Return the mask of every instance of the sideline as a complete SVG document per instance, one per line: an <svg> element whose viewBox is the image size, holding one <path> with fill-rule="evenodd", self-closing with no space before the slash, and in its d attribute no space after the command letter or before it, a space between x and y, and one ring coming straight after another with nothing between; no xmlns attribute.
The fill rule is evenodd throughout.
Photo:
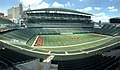
<svg viewBox="0 0 120 70"><path fill-rule="evenodd" d="M105 46L101 48L96 49L88 51L82 51L78 53L74 53L64 54L55 54L54 52L54 55L66 55L64 56L69 55L73 55L82 54L86 53L87 54L91 52L92 52L106 48L116 44L120 43L120 41L117 42L112 44L111 44L107 46ZM9 42L2 40L0 40L2 42L10 45L20 49L23 50L34 53L46 54L50 54L51 53L46 53L42 52L38 51L40 52L36 51L31 50L33 49L29 50L31 49L26 49L19 46L17 46L13 44L12 44Z"/></svg>
<svg viewBox="0 0 120 70"><path fill-rule="evenodd" d="M34 46L36 42L36 40L37 40L39 36L37 36L33 43L31 47L36 47Z"/></svg>

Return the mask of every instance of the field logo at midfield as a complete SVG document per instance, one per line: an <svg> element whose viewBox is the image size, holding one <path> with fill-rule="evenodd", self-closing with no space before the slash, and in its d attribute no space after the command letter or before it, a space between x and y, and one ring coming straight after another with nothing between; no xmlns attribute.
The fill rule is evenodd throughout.
<svg viewBox="0 0 120 70"><path fill-rule="evenodd" d="M72 38L72 40L80 40L80 38Z"/></svg>
<svg viewBox="0 0 120 70"><path fill-rule="evenodd" d="M36 41L34 45L35 46L43 46L44 38L44 36L39 37L41 36L39 36Z"/></svg>

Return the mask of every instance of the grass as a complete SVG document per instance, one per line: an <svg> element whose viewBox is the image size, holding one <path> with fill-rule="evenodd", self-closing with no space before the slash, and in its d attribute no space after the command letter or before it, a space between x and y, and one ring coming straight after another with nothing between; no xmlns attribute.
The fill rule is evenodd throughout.
<svg viewBox="0 0 120 70"><path fill-rule="evenodd" d="M77 46L71 47L73 46L69 47L61 48L62 47L52 48L51 50L53 51L51 53L55 54L53 53L58 54L65 54L65 50L66 52L67 50L68 54L73 53L81 52L81 49L84 49L82 50L86 49L95 48L96 50L98 46L99 49L98 45L101 45L101 48L102 46L103 48L105 44L106 45L110 45L105 43L108 43L108 41L111 43L120 41L120 38L112 39L111 41L111 38L109 38L101 41L100 41L88 44L86 44L81 46ZM82 58L86 57L101 53L101 52L98 53L97 51L95 52L89 53L89 55L87 54L85 54L71 55L68 56L64 55L63 56L59 55L55 56L54 60L66 60L75 59ZM9 45L6 45L4 42L4 45L8 47L8 48L12 48L11 49L19 52L25 54L32 56L38 57L44 59L45 59L50 55L48 55L37 53L30 52L23 50L17 48ZM37 48L32 51L36 51L40 52L38 51L45 52L46 50L49 51L50 50L50 46L49 47L44 49L43 47L46 47L44 46L39 48ZM16 46L21 46L22 48L31 49L33 49L28 46L18 45ZM79 35L75 34L73 35L74 36L71 35L69 35L73 37L75 36L74 35L75 35L77 35L75 37L78 36L80 35L78 34ZM90 34L86 34L90 36L88 37L90 37L94 36ZM85 38L88 36L84 35L84 34L80 37L85 36L87 36L83 38L87 39ZM106 37L101 37L100 39L104 39ZM55 37L57 35L50 35ZM1 45L3 45L3 43L0 42ZM91 41L96 41L94 39ZM88 50L86 50L86 51L90 51ZM58 35L61 36L63 35ZM98 40L99 40L99 39L95 39ZM97 35L96 37L98 37ZM103 44L104 44L103 46L102 45ZM36 39L36 36L35 37Z"/></svg>
<svg viewBox="0 0 120 70"><path fill-rule="evenodd" d="M35 35L33 36L28 40L26 44L29 44L27 45L32 46L33 43L37 36L38 35Z"/></svg>
<svg viewBox="0 0 120 70"><path fill-rule="evenodd" d="M84 43L90 41L88 42L95 40L97 40L102 38L104 37L97 37L87 34L75 34L73 35L45 35L44 38L45 38L44 42L44 46L65 46L77 44ZM72 38L78 38L81 40L72 40Z"/></svg>
<svg viewBox="0 0 120 70"><path fill-rule="evenodd" d="M94 36L90 34L74 34L70 35L41 35L44 36L44 41L43 45L46 46L65 46L79 44L87 42L92 42L90 41L98 40L103 38L105 37L98 36ZM28 42L27 44L31 46L34 41L36 37L34 35ZM74 40L71 38L78 38L81 40Z"/></svg>
<svg viewBox="0 0 120 70"><path fill-rule="evenodd" d="M77 51L91 48L98 46L107 42L111 40L112 39L107 39L100 41L91 43L78 46L69 47L65 47L61 48L62 47L58 48L39 48L42 50L49 50L58 52L69 51Z"/></svg>
<svg viewBox="0 0 120 70"><path fill-rule="evenodd" d="M68 51L69 52L80 51L86 49L93 48L100 45L105 43L111 40L111 38L104 39L107 38L102 36L97 36L90 34L71 34L73 35L70 34L66 35L68 34L65 35L41 35L39 36L44 36L44 41L43 45L45 45L41 47L37 46L36 49L45 51L46 50L52 51L55 52L63 52ZM34 41L36 37L37 36L33 36L28 42L27 44L29 45L33 45L32 44ZM81 40L74 40L71 38L78 38ZM86 43L88 43L88 44L84 44ZM92 42L90 43L87 42ZM65 46L67 47L62 47ZM101 40L102 39L104 40ZM75 46L72 46L73 45Z"/></svg>

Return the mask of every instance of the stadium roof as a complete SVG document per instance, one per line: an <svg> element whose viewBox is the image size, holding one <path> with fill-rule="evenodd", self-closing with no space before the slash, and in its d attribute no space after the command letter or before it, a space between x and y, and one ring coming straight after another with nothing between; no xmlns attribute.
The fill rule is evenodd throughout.
<svg viewBox="0 0 120 70"><path fill-rule="evenodd" d="M74 10L62 8L44 8L42 9L38 9L32 10L28 10L24 11L26 12L30 11L28 12L33 11L58 11L69 12L81 14L90 15L94 15L92 14L86 13Z"/></svg>
<svg viewBox="0 0 120 70"><path fill-rule="evenodd" d="M120 17L115 17L113 18L109 18L112 19L120 19Z"/></svg>

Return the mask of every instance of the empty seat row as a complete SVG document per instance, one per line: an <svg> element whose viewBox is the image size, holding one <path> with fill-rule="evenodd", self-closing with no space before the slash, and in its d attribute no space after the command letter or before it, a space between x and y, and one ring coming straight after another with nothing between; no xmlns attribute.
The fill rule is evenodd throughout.
<svg viewBox="0 0 120 70"><path fill-rule="evenodd" d="M119 60L120 62L120 57L112 56L114 57L110 56L106 56L98 55L93 55L95 56L91 56L86 58L71 60L65 61L59 61L58 64L58 70L113 70L109 68L115 68L112 66L116 66L117 68L118 64L117 66L118 62Z"/></svg>
<svg viewBox="0 0 120 70"><path fill-rule="evenodd" d="M0 51L0 66L2 69L0 70L5 69L6 69L10 67L13 67L18 64L25 63L36 59L38 58L34 57L23 54L20 53L6 48L1 48Z"/></svg>

